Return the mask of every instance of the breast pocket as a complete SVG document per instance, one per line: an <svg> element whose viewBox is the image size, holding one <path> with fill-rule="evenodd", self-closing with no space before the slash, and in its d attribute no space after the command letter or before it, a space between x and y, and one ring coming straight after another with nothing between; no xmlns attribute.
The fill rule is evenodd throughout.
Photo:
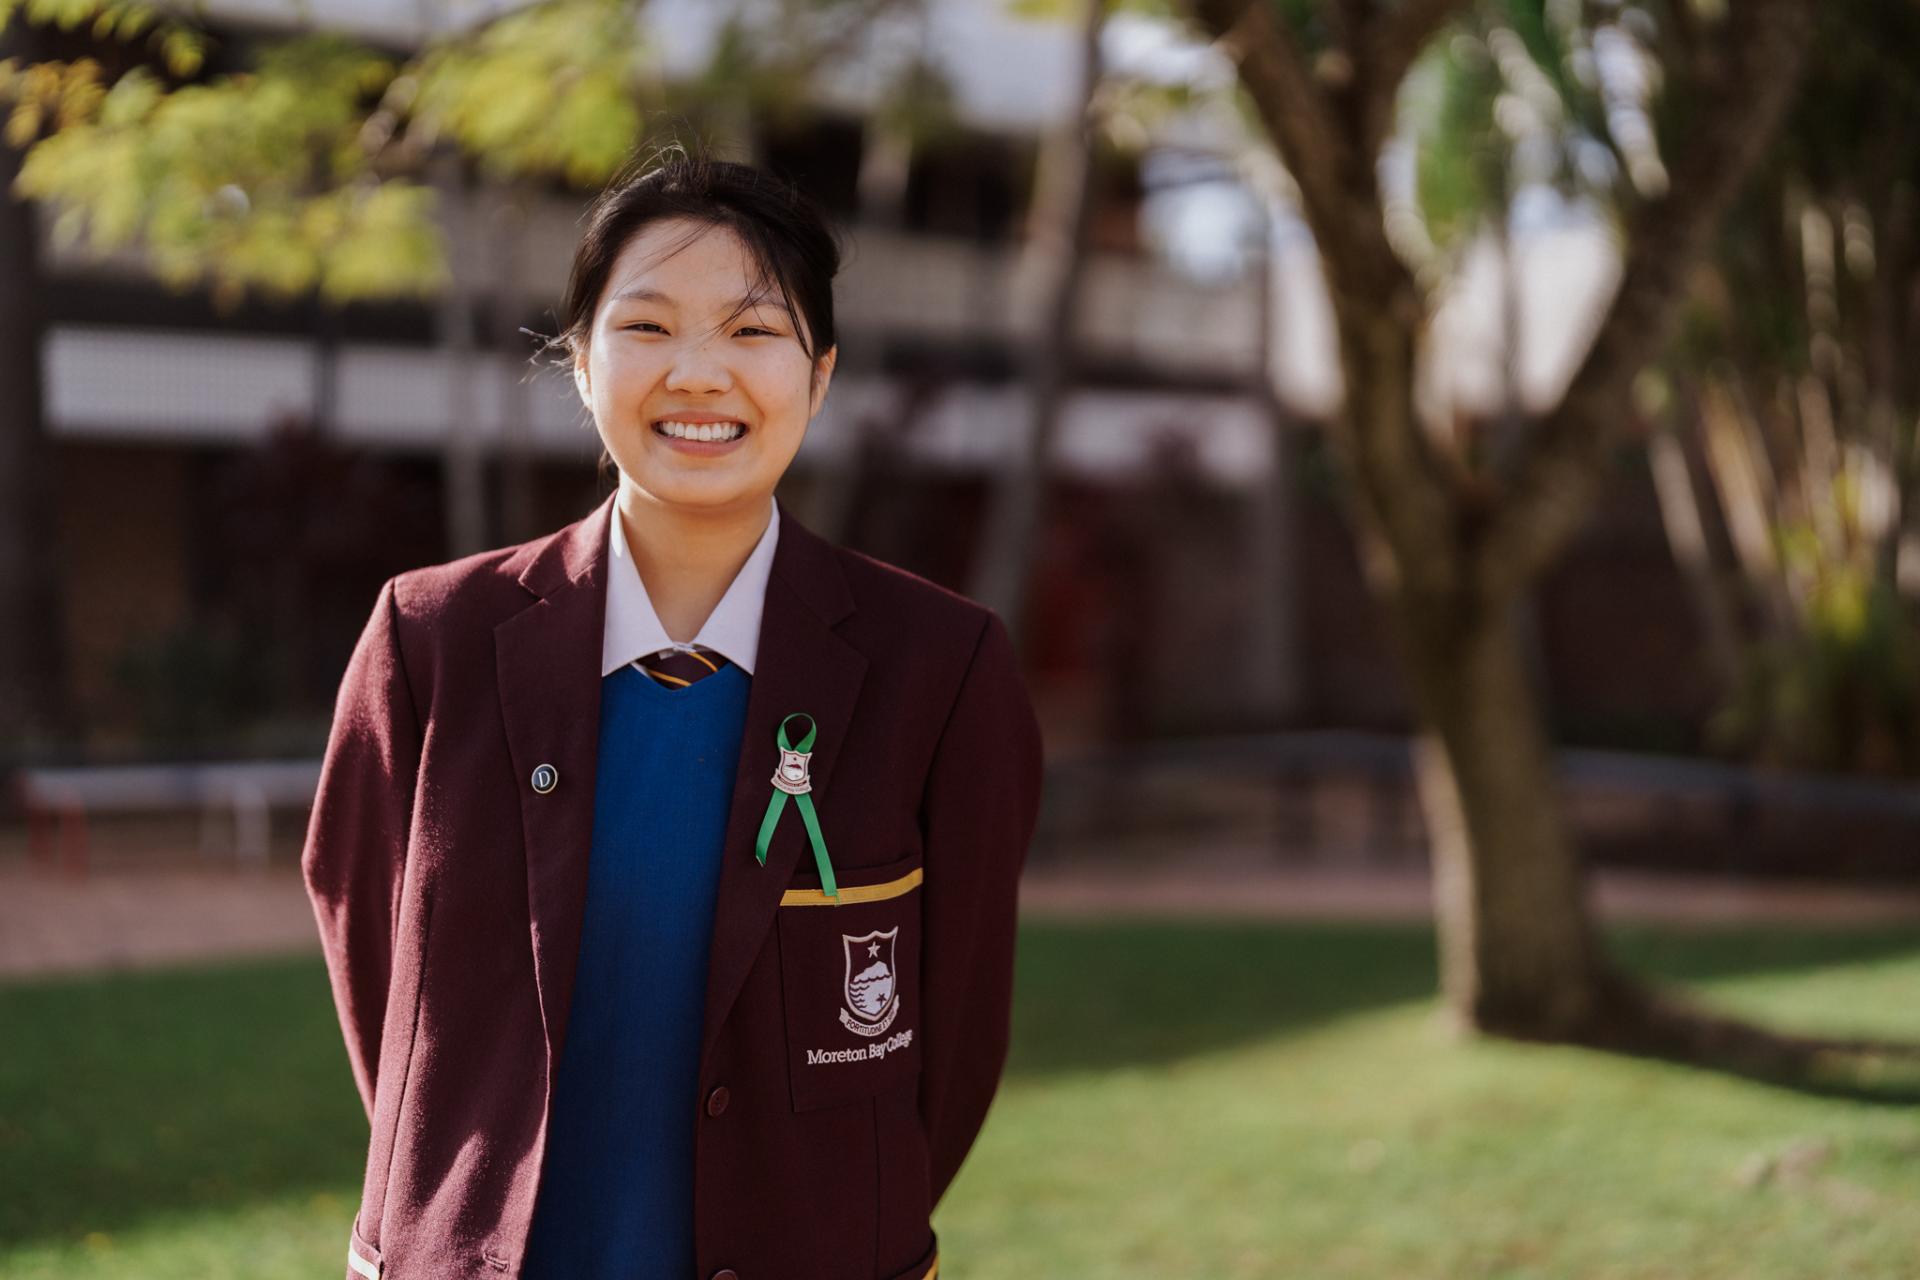
<svg viewBox="0 0 1920 1280"><path fill-rule="evenodd" d="M921 857L916 855L882 867L849 869L838 878L838 897L830 897L818 888L792 887L783 896L778 915L778 932L793 1109L810 1110L860 1101L916 1078L920 1062Z"/></svg>

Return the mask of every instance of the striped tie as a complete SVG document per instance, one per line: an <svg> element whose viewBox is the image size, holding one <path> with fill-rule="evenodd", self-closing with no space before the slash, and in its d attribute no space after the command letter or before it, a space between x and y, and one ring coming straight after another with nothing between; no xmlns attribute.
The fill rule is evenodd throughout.
<svg viewBox="0 0 1920 1280"><path fill-rule="evenodd" d="M707 676L718 672L729 661L723 655L702 645L694 645L690 650L666 649L635 661L634 665L661 685L673 689L685 688Z"/></svg>

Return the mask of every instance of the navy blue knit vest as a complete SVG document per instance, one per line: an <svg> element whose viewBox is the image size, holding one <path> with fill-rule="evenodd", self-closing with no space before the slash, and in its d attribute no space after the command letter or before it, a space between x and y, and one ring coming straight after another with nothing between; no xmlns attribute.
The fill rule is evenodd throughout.
<svg viewBox="0 0 1920 1280"><path fill-rule="evenodd" d="M589 881L576 979L555 1087L552 1120L523 1273L525 1280L636 1280L693 1274L692 1160L706 971L722 849L751 678L735 663L683 689L668 689L628 664L603 680Z"/></svg>

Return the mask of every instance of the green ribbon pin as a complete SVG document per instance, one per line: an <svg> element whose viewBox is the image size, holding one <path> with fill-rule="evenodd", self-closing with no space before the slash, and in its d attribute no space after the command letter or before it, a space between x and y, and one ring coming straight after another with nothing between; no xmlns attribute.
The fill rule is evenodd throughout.
<svg viewBox="0 0 1920 1280"><path fill-rule="evenodd" d="M756 858L764 866L772 836L790 795L794 799L810 838L824 894L837 898L837 885L811 796L811 782L808 776L809 761L817 733L817 724L808 713L793 713L781 721L775 738L780 752L780 761L772 778L775 789L757 835ZM811 727L797 745L789 741L786 724L794 718L807 718Z"/></svg>

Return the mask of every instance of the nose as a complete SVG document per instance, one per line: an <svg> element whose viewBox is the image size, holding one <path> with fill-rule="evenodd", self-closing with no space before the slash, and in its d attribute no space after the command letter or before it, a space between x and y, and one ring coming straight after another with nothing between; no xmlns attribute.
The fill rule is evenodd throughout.
<svg viewBox="0 0 1920 1280"><path fill-rule="evenodd" d="M712 338L708 336L685 342L679 346L667 374L666 385L668 390L678 393L724 392L731 386L731 375Z"/></svg>

